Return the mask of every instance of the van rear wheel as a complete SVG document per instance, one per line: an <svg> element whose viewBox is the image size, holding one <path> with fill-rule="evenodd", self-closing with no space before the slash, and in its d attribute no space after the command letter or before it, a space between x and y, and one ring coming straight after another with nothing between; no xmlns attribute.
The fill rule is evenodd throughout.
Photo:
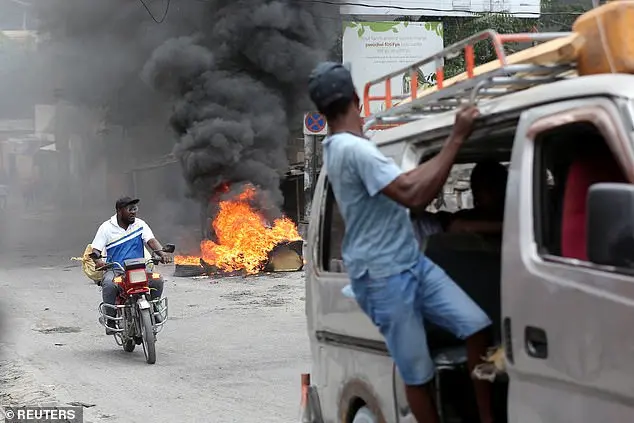
<svg viewBox="0 0 634 423"><path fill-rule="evenodd" d="M356 413L351 423L377 423L378 419L370 409L364 406L359 409Z"/></svg>

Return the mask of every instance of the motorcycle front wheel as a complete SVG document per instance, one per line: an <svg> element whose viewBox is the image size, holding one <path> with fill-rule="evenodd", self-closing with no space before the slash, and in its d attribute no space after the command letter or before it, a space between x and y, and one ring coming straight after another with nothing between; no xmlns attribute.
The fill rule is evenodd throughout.
<svg viewBox="0 0 634 423"><path fill-rule="evenodd" d="M122 334L123 347L124 351L129 352L133 352L135 348L135 344L134 339L128 337L126 333ZM117 317L123 318L122 320L124 328L127 330L128 324L125 322L129 322L132 317L131 313L126 309L122 312L120 308L117 312Z"/></svg>
<svg viewBox="0 0 634 423"><path fill-rule="evenodd" d="M140 311L140 319L144 353L145 354L146 362L149 364L153 364L156 362L155 339L152 322L150 315L150 309L144 309Z"/></svg>

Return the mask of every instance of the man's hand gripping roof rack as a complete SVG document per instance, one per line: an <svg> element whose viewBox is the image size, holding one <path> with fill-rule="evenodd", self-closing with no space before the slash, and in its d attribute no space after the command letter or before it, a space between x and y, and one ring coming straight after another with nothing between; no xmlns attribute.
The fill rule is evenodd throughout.
<svg viewBox="0 0 634 423"><path fill-rule="evenodd" d="M509 64L503 46L504 42L528 42L549 41L570 36L574 33L533 33L499 34L491 29L477 34L450 46L438 53L397 71L366 83L364 90L363 108L366 115L364 129L391 127L421 119L436 113L454 109L467 101L471 104L477 104L480 100L493 98L542 84L554 82L569 77L575 68L574 63L534 64L529 63ZM475 67L474 44L486 40L491 40L500 65L489 72L487 63L487 71L477 75L479 69ZM466 68L466 75L460 75L446 82L457 80L447 87L444 78L444 59L456 58L464 50ZM436 63L436 87L418 90L418 68L432 62ZM392 78L401 77L406 74L410 75L410 94L393 96L391 86ZM370 116L370 104L375 101L382 101L385 109ZM384 96L370 96L371 87L384 83ZM399 100L400 104L393 105L393 100Z"/></svg>

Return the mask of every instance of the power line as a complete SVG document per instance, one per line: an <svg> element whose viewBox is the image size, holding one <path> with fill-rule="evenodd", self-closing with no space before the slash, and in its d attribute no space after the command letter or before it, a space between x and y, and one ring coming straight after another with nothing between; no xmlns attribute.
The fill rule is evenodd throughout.
<svg viewBox="0 0 634 423"><path fill-rule="evenodd" d="M154 21L155 22L159 24L163 22L168 14L171 2L171 0L167 0L167 2L162 18L158 21L144 0L139 0L146 10L150 16Z"/></svg>
<svg viewBox="0 0 634 423"><path fill-rule="evenodd" d="M360 2L354 2L334 0L291 0L297 2L323 4L337 6L353 6L380 9L391 9L409 11L419 11L438 12L442 13L455 11L452 9L445 9L422 7L416 7L396 6L392 5L388 6L364 3ZM571 12L573 11L549 12L541 12L537 13L531 12L500 12L484 11L480 12L462 11L468 13L475 17L480 14L515 16L520 15L524 16L528 15L532 15L531 17L537 18L541 16L557 15L558 16L579 16L585 13L585 11ZM203 3L210 3L214 0L194 0ZM322 16L318 16L322 18L327 18Z"/></svg>
<svg viewBox="0 0 634 423"><path fill-rule="evenodd" d="M387 6L356 2L352 2L332 0L295 0L293 1L312 3L324 4L338 6L352 6L372 8L419 11L440 12L452 12L452 9L445 9L421 7L392 6L394 5ZM517 15L535 15L535 17L542 15L561 15L580 16L585 12L543 12L539 13L525 12L490 12L484 11L482 12L467 12L476 15L479 13L506 15L512 16Z"/></svg>

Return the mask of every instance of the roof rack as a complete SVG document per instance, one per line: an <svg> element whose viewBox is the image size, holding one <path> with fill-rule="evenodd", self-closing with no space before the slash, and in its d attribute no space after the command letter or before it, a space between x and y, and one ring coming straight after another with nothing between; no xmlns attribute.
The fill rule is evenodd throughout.
<svg viewBox="0 0 634 423"><path fill-rule="evenodd" d="M365 117L365 129L383 129L418 120L437 113L455 109L466 101L473 104L539 85L554 82L574 75L575 65L573 61L565 61L546 65L529 63L509 64L503 47L504 42L535 42L548 41L571 36L573 32L555 33L535 33L499 34L492 30L487 30L452 45L437 53L404 68L371 81L365 84L363 106ZM475 68L474 43L490 40L496 53L499 66L492 62L494 69L477 75L479 69ZM445 87L443 60L457 57L464 50L466 74L452 79L458 80ZM436 86L423 90L418 89L418 77L419 67L433 62L436 66ZM401 95L392 95L392 78L410 76L409 94ZM370 114L370 104L377 101L382 101L385 109L374 114ZM384 84L384 96L371 96L370 89L380 84ZM394 105L394 100L401 102Z"/></svg>

